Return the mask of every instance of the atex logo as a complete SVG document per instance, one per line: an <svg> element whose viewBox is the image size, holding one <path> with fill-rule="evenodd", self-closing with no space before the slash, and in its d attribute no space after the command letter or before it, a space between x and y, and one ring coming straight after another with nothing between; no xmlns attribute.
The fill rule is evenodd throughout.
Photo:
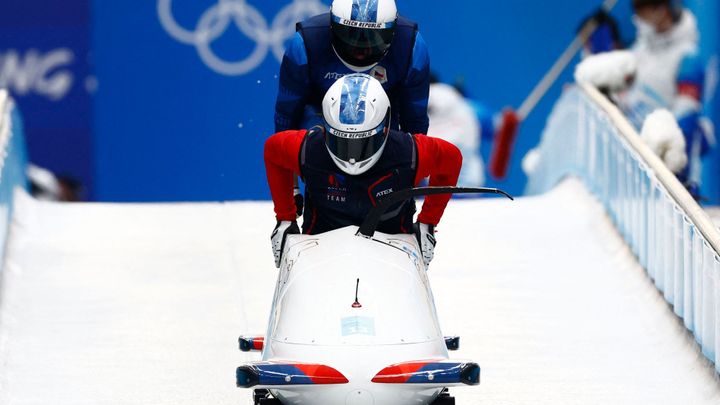
<svg viewBox="0 0 720 405"><path fill-rule="evenodd" d="M23 53L14 49L0 52L0 88L8 88L16 95L23 96L33 93L46 97L54 101L63 99L69 92L73 84L73 75L68 68L74 61L75 57L73 51L67 48L60 48L43 53L36 49L29 49Z"/></svg>
<svg viewBox="0 0 720 405"><path fill-rule="evenodd" d="M181 43L194 46L201 60L211 69L223 75L234 76L247 74L261 65L270 51L279 62L284 54L285 44L295 33L295 23L309 17L329 11L329 7L318 0L295 0L280 10L270 25L259 10L251 5L248 0L220 0L200 15L196 26L191 28L182 27L173 16L173 0L157 0L157 10L160 22L170 36ZM244 35L256 43L245 59L232 61L225 60L216 54L211 47L212 43L223 35L233 24Z"/></svg>

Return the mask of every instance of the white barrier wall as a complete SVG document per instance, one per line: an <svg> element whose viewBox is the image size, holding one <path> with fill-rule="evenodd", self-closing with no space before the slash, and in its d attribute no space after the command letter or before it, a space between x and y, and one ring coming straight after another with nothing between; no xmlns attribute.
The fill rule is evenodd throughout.
<svg viewBox="0 0 720 405"><path fill-rule="evenodd" d="M643 143L635 130L618 109L594 88L581 83L577 89L568 90L558 103L549 120L540 147L540 160L528 183L528 193L539 193L549 190L562 178L568 175L579 176L605 206L616 226L658 288L688 329L693 332L705 356L715 363L716 369L720 373L720 233L707 215L666 167Z"/></svg>

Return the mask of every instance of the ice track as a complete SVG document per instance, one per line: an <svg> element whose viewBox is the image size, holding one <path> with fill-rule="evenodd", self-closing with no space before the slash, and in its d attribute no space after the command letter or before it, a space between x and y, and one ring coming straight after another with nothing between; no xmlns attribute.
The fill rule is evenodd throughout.
<svg viewBox="0 0 720 405"><path fill-rule="evenodd" d="M270 203L143 205L58 204L37 202L26 197L19 199L4 268L0 306L0 405L204 404L250 404L250 392L234 387L234 369L246 358L237 349L237 336L243 332L264 332L276 276L268 241L274 222ZM458 200L451 203L439 228L437 254L430 271L439 314L445 333L462 335L461 350L454 357L475 359L482 367L482 385L454 390L459 404L679 404L720 404L720 382L695 344L629 252L602 209L579 182L569 180L547 195L510 202L501 200Z"/></svg>

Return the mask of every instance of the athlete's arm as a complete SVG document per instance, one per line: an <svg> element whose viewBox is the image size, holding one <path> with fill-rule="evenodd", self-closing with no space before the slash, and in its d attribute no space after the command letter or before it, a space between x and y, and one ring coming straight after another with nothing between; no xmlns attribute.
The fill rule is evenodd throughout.
<svg viewBox="0 0 720 405"><path fill-rule="evenodd" d="M265 141L264 156L267 178L270 189L277 221L294 221L296 217L296 209L293 191L294 176L300 174L299 154L306 131L302 130L293 130L276 133Z"/></svg>
<svg viewBox="0 0 720 405"><path fill-rule="evenodd" d="M299 129L302 121L304 109L307 102L309 91L309 75L307 55L303 38L299 33L296 33L286 51L281 65L279 79L279 88L276 102L275 115L275 131L279 132L292 129Z"/></svg>
<svg viewBox="0 0 720 405"><path fill-rule="evenodd" d="M429 176L429 186L456 186L462 164L462 156L460 150L454 145L441 139L424 135L414 135L418 153L418 164L415 182L416 186L423 179ZM441 218L445 208L451 197L450 195L426 196L417 222L433 225L437 225Z"/></svg>
<svg viewBox="0 0 720 405"><path fill-rule="evenodd" d="M702 134L698 139L696 136L701 129L699 124L702 111L702 104L704 87L705 75L704 61L696 54L692 54L686 56L682 61L678 72L677 83L677 96L673 104L673 112L686 139L687 148L689 153L696 140L700 142L700 152L702 156L710 147L707 137Z"/></svg>
<svg viewBox="0 0 720 405"><path fill-rule="evenodd" d="M427 111L429 92L429 82L430 64L427 46L420 33L417 33L412 55L411 64L407 75L400 90L399 110L400 112L400 125L402 131L415 134L427 134L429 125L429 120Z"/></svg>

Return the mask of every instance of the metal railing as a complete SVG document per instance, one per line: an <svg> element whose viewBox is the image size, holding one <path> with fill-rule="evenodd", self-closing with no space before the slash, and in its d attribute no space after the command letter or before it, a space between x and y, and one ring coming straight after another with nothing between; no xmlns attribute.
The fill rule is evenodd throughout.
<svg viewBox="0 0 720 405"><path fill-rule="evenodd" d="M546 192L565 176L572 175L579 176L602 203L619 231L651 278L700 345L705 356L715 364L716 370L720 373L720 232L707 215L676 178L642 141L634 128L615 105L594 88L585 84L579 84L577 89L568 91L560 100L548 122L540 147L540 160L528 183L528 193Z"/></svg>

